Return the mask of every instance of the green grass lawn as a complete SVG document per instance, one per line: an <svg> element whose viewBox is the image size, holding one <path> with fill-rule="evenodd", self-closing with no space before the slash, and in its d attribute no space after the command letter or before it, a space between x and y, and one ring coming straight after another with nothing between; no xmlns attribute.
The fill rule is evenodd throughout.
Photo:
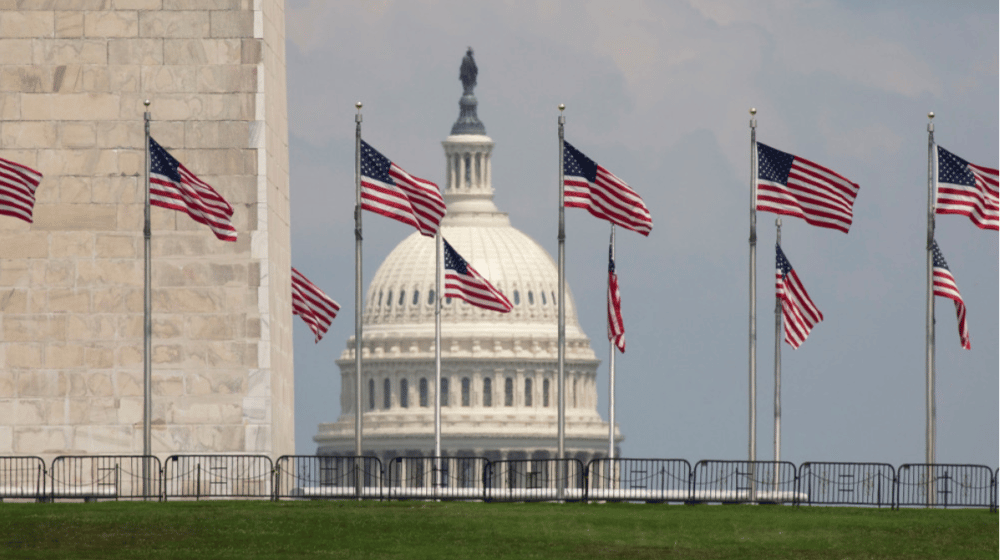
<svg viewBox="0 0 1000 560"><path fill-rule="evenodd" d="M708 558L871 559L998 558L998 516L985 510L880 509L735 505L704 506L624 504L504 504L419 502L229 501L153 503L114 503L0 504L0 558L400 558L564 558L581 559Z"/></svg>

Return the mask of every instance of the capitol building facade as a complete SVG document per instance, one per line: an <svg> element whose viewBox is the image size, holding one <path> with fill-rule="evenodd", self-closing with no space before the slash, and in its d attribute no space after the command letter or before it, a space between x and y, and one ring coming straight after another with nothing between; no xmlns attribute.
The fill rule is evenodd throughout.
<svg viewBox="0 0 1000 560"><path fill-rule="evenodd" d="M558 272L554 260L538 243L511 225L508 216L494 205L491 175L493 141L476 115L475 70L471 49L463 62L462 78L466 90L460 102L461 115L443 144L447 168L444 195L448 211L440 227L445 240L514 304L513 311L503 314L475 307L457 299L446 298L442 306L441 390L442 454L454 457L484 457L491 460L555 458L557 447ZM435 241L414 232L397 246L381 264L367 290L363 319L362 368L363 454L377 456L384 462L395 457L426 457L434 455L435 349ZM596 372L599 361L578 321L572 295L567 289L565 374L566 456L584 461L608 456L609 426L597 412ZM337 363L341 373L341 416L336 422L320 424L314 437L319 455L349 456L355 454L355 340L352 336ZM470 62L473 72L470 86L466 68ZM616 443L624 439L616 430Z"/></svg>

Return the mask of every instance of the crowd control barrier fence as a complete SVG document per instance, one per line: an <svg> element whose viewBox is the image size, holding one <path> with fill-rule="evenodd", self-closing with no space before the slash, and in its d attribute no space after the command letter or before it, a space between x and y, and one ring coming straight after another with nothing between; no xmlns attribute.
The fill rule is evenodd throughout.
<svg viewBox="0 0 1000 560"><path fill-rule="evenodd" d="M806 505L855 505L883 507L891 507L895 504L896 474L892 465L880 463L807 462L799 466L800 491L804 496Z"/></svg>
<svg viewBox="0 0 1000 560"><path fill-rule="evenodd" d="M163 474L164 500L172 498L262 498L273 499L273 464L269 456L259 455L172 455L166 459Z"/></svg>
<svg viewBox="0 0 1000 560"><path fill-rule="evenodd" d="M363 499L383 499L384 485L382 463L376 457L350 457L287 455L278 458L275 464L275 498L358 499L357 482L360 474L362 486L361 490Z"/></svg>
<svg viewBox="0 0 1000 560"><path fill-rule="evenodd" d="M53 459L49 473L49 496L52 500L67 499L81 499L85 501L110 500L161 499L162 494L163 474L159 459L154 456L130 455L94 455L90 456L60 456Z"/></svg>
<svg viewBox="0 0 1000 560"><path fill-rule="evenodd" d="M896 507L911 506L934 507L988 507L992 510L996 510L996 473L988 467L979 465L933 464L903 464L897 470L897 490Z"/></svg>
<svg viewBox="0 0 1000 560"><path fill-rule="evenodd" d="M41 458L33 456L5 456L0 458L0 502L6 499L23 499L40 501L44 499L45 493L46 471L44 462Z"/></svg>
<svg viewBox="0 0 1000 560"><path fill-rule="evenodd" d="M0 456L0 501L224 499L408 499L502 501L618 501L660 503L738 503L888 507L984 508L997 511L999 469L968 464L904 464L896 468L887 463L806 462L797 467L789 462L702 460L692 465L684 459L593 459L586 466L576 459L524 459L492 461L482 457L395 457L383 464L377 457L285 455L273 462L267 455L175 454L161 463L157 456L123 455L57 456L47 469L43 459L33 456Z"/></svg>

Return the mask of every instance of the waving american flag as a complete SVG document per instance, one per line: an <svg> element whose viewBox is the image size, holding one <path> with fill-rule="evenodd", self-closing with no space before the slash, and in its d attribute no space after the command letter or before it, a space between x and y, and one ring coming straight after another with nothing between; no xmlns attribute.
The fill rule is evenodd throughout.
<svg viewBox="0 0 1000 560"><path fill-rule="evenodd" d="M361 145L361 208L415 227L422 235L432 237L437 233L441 221L447 210L437 184L412 176L362 140Z"/></svg>
<svg viewBox="0 0 1000 560"><path fill-rule="evenodd" d="M564 182L564 207L586 208L593 216L603 219L646 236L651 232L652 226L651 216L641 197L623 181L603 167L597 164L564 140L563 168Z"/></svg>
<svg viewBox="0 0 1000 560"><path fill-rule="evenodd" d="M935 240L932 243L933 273L933 295L952 299L955 306L961 345L963 349L971 350L971 341L966 320L966 308L954 278Z"/></svg>
<svg viewBox="0 0 1000 560"><path fill-rule="evenodd" d="M339 305L292 266L292 301L293 315L299 315L314 333L316 344L320 341L340 309Z"/></svg>
<svg viewBox="0 0 1000 560"><path fill-rule="evenodd" d="M782 305L783 327L785 331L785 341L796 350L805 340L814 326L823 320L823 315L813 303L796 273L779 245L776 245L776 294Z"/></svg>
<svg viewBox="0 0 1000 560"><path fill-rule="evenodd" d="M1000 230L1000 190L998 190L998 170L972 164L937 145L937 164L938 168L936 210L936 214L955 214L967 216L973 224L982 229Z"/></svg>
<svg viewBox="0 0 1000 560"><path fill-rule="evenodd" d="M462 299L472 305L482 308L504 313L511 311L513 307L507 298L460 256L447 241L443 239L444 253L445 283L445 297Z"/></svg>
<svg viewBox="0 0 1000 560"><path fill-rule="evenodd" d="M33 208L35 201L35 191L42 177L41 173L19 163L0 158L0 214L19 218L29 223L33 223Z"/></svg>

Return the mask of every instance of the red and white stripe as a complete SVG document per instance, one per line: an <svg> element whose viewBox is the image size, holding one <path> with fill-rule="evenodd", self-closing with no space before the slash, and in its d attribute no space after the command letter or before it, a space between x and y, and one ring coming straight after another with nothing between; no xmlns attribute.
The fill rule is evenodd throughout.
<svg viewBox="0 0 1000 560"><path fill-rule="evenodd" d="M625 333L621 308L621 298L619 290L617 275L613 268L609 270L608 291L608 335L609 341L623 353L625 352Z"/></svg>
<svg viewBox="0 0 1000 560"><path fill-rule="evenodd" d="M340 308L338 304L293 267L292 272L292 301L293 315L299 315L315 334L315 343L319 342L328 329Z"/></svg>
<svg viewBox="0 0 1000 560"><path fill-rule="evenodd" d="M646 236L651 232L652 222L650 213L641 197L623 181L602 166L598 165L594 183L581 176L564 176L564 207L586 208L592 215Z"/></svg>
<svg viewBox="0 0 1000 560"><path fill-rule="evenodd" d="M796 350L806 339L814 326L823 320L823 315L814 304L805 289L793 268L783 279L780 269L776 274L776 291L778 299L782 302L783 325L785 333L785 341Z"/></svg>
<svg viewBox="0 0 1000 560"><path fill-rule="evenodd" d="M165 175L150 173L150 205L186 212L195 221L209 227L219 240L236 242L238 233L232 223L233 207L209 185L190 172L183 164L178 164L177 170L181 177L181 182L175 182Z"/></svg>
<svg viewBox="0 0 1000 560"><path fill-rule="evenodd" d="M767 180L758 180L756 195L756 210L769 212L801 218L811 225L839 230L847 234L853 221L853 205L860 186L839 174L827 168L795 155L787 180L787 185Z"/></svg>
<svg viewBox="0 0 1000 560"><path fill-rule="evenodd" d="M423 235L432 237L437 233L440 223L446 212L446 206L438 187L435 183L411 175L392 162L389 172L396 184L388 184L368 176L362 176L361 185L362 209L374 212L413 226Z"/></svg>
<svg viewBox="0 0 1000 560"><path fill-rule="evenodd" d="M938 182L937 187L936 214L950 214L965 215L978 227L982 229L1000 230L1000 188L998 188L998 170L969 163L968 168L972 173L975 179L975 187L956 184Z"/></svg>
<svg viewBox="0 0 1000 560"><path fill-rule="evenodd" d="M33 208L35 201L35 191L42 178L42 174L26 166L15 162L0 158L0 214L19 218L29 223L33 223Z"/></svg>

